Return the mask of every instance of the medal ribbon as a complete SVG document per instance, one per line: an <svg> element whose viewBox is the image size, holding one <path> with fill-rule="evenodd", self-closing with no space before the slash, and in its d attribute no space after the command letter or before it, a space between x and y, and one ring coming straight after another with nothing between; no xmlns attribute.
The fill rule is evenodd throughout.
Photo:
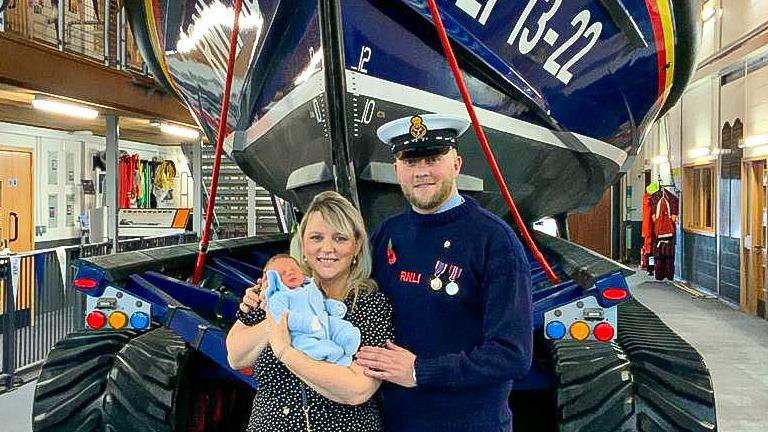
<svg viewBox="0 0 768 432"><path fill-rule="evenodd" d="M451 265L450 267L448 279L452 282L459 278L462 272L462 268L459 267L455 265Z"/></svg>
<svg viewBox="0 0 768 432"><path fill-rule="evenodd" d="M438 259L435 265L435 272L433 276L438 277L444 273L448 267L449 266L445 263L439 260Z"/></svg>

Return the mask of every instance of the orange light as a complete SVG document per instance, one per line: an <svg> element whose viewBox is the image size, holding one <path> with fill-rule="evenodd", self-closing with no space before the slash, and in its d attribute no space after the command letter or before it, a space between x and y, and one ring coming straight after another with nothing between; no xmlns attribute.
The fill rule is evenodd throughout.
<svg viewBox="0 0 768 432"><path fill-rule="evenodd" d="M127 325L128 321L128 317L124 312L120 311L113 311L108 318L108 322L110 326L114 329L122 329Z"/></svg>
<svg viewBox="0 0 768 432"><path fill-rule="evenodd" d="M570 325L569 332L573 339L579 341L585 340L589 336L590 330L588 324L583 321L577 321Z"/></svg>

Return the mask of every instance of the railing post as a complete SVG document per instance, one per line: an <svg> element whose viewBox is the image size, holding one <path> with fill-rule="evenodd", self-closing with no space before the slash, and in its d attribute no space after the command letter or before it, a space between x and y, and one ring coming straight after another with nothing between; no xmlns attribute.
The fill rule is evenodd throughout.
<svg viewBox="0 0 768 432"><path fill-rule="evenodd" d="M8 258L0 260L0 278L3 282L4 288L4 312L2 325L3 337L3 366L0 372L0 380L5 389L11 388L15 382L16 362L15 347L16 349L15 314L15 301L13 293L12 279L10 265L10 261Z"/></svg>
<svg viewBox="0 0 768 432"><path fill-rule="evenodd" d="M248 179L247 182L247 204L248 208L247 213L247 235L252 236L256 235L258 218L256 210L256 189L257 185L252 179Z"/></svg>
<svg viewBox="0 0 768 432"><path fill-rule="evenodd" d="M127 59L126 52L127 48L126 41L127 37L126 32L128 31L127 27L125 7L123 6L120 10L118 15L117 48L117 61L121 69L127 69Z"/></svg>
<svg viewBox="0 0 768 432"><path fill-rule="evenodd" d="M75 289L73 283L75 275L74 272L75 268L74 263L82 254L83 247L82 245L75 249L68 250L66 256L66 279L64 289L65 293L69 293L66 297L72 300L72 322L75 324L73 330L77 331L81 329L83 325L83 319L85 308L83 295Z"/></svg>
<svg viewBox="0 0 768 432"><path fill-rule="evenodd" d="M110 0L104 0L104 13L103 20L104 24L103 35L103 61L106 66L110 66L109 58L110 50L109 44L110 44L109 32L110 28Z"/></svg>
<svg viewBox="0 0 768 432"><path fill-rule="evenodd" d="M7 4L5 3L9 0L0 0L0 33L4 31L5 29L5 25L4 12L7 8Z"/></svg>
<svg viewBox="0 0 768 432"><path fill-rule="evenodd" d="M192 144L192 161L193 199L193 230L198 234L202 232L203 210L205 204L203 200L203 195L204 187L203 182L202 159L202 138L196 142Z"/></svg>
<svg viewBox="0 0 768 432"><path fill-rule="evenodd" d="M64 50L65 42L64 40L65 32L64 28L65 24L65 16L66 6L64 1L59 1L57 6L58 10L57 23L57 45L59 50L62 51Z"/></svg>
<svg viewBox="0 0 768 432"><path fill-rule="evenodd" d="M119 141L119 117L112 115L107 115L105 120L106 132L106 160L107 164L106 181L106 203L108 207L108 229L109 237L112 242L112 253L118 253L119 249L118 240L119 240L118 219L119 212L118 205L118 178L117 173L118 169Z"/></svg>

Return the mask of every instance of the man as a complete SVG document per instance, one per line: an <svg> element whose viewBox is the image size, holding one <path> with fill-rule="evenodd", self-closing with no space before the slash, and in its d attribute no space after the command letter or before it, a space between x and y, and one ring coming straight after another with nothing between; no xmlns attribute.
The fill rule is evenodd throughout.
<svg viewBox="0 0 768 432"><path fill-rule="evenodd" d="M511 415L507 401L513 380L524 377L529 370L532 353L532 322L530 269L523 247L510 227L498 217L479 207L475 201L458 193L457 180L463 160L457 153L456 141L468 128L468 121L447 115L428 114L395 120L382 126L377 132L380 139L390 146L395 157L394 168L403 192L412 209L384 221L372 240L375 278L383 292L390 297L394 310L396 344L389 342L386 348L362 347L356 359L368 375L385 381L380 394L386 430L395 432L424 431L511 431Z"/></svg>

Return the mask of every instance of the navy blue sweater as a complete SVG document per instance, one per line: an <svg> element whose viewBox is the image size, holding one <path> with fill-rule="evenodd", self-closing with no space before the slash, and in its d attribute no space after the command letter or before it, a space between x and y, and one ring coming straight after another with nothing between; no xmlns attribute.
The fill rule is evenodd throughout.
<svg viewBox="0 0 768 432"><path fill-rule="evenodd" d="M513 379L524 377L530 368L532 352L532 318L530 268L522 246L512 229L498 217L480 207L474 200L465 197L466 203L442 213L422 215L410 210L385 220L372 239L374 259L374 277L393 304L396 343L416 354L417 388L409 389L385 382L381 391L382 411L387 431L399 432L418 431L498 431L511 429L511 415L507 402ZM460 290L452 296L446 288L449 270L442 274L443 287L436 291L429 286L438 260L462 269L457 281Z"/></svg>

